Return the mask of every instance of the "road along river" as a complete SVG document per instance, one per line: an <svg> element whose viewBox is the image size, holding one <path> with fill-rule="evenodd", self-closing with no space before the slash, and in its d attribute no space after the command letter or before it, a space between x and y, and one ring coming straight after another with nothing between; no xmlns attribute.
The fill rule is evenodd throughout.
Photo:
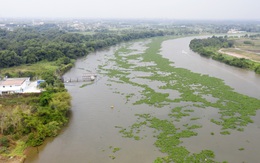
<svg viewBox="0 0 260 163"><path fill-rule="evenodd" d="M93 53L84 58L77 60L76 65L63 77L71 78L81 76L85 73L98 73L96 81L87 83L83 82L67 83L66 87L72 96L72 105L70 122L56 138L47 140L45 144L37 148L31 150L25 162L50 163L65 162L110 163L140 163L167 160L178 162L192 162L196 160L207 162L212 161L221 162L225 161L232 162L258 162L260 158L258 152L260 148L260 112L256 109L260 109L260 76L251 71L235 68L213 60L202 57L189 49L189 41L195 37L188 37L175 39L158 38L126 43Z"/></svg>

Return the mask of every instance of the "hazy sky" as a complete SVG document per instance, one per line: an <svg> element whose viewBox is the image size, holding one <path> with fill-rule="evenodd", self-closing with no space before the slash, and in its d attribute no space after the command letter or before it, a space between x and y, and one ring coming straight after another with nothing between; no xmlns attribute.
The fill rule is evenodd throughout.
<svg viewBox="0 0 260 163"><path fill-rule="evenodd" d="M73 18L71 17L86 18L159 18L182 19L255 19L260 20L260 0L0 0L0 17L36 17L55 18L66 17Z"/></svg>

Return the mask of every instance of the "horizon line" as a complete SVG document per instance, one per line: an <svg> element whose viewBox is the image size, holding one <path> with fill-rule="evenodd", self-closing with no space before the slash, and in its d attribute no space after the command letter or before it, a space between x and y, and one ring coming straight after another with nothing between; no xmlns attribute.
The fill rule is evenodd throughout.
<svg viewBox="0 0 260 163"><path fill-rule="evenodd" d="M66 20L71 19L88 20L94 20L92 19L101 20L167 20L184 21L260 21L260 18L256 19L234 18L205 18L201 19L197 18L158 18L160 17L156 18L141 18L127 17L123 18L117 17L119 18L113 17L75 17L43 17L39 16L31 17L22 16L24 17L14 16L9 16L1 17L0 15L0 20L3 19L36 19L53 20Z"/></svg>

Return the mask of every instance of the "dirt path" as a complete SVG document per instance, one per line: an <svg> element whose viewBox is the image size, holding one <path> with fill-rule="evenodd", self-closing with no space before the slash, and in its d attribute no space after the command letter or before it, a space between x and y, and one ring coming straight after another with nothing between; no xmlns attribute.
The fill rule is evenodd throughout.
<svg viewBox="0 0 260 163"><path fill-rule="evenodd" d="M25 159L26 158L19 157L15 157L7 158L9 157L4 157L0 155L0 163L23 163Z"/></svg>
<svg viewBox="0 0 260 163"><path fill-rule="evenodd" d="M251 59L249 57L239 54L232 52L224 52L223 49L219 49L221 50L217 51L223 54L225 54L239 58Z"/></svg>
<svg viewBox="0 0 260 163"><path fill-rule="evenodd" d="M240 54L233 52L224 52L223 49L221 49L217 52L224 54L239 58L243 58L251 60L255 62L260 62L260 61L254 60L250 57Z"/></svg>

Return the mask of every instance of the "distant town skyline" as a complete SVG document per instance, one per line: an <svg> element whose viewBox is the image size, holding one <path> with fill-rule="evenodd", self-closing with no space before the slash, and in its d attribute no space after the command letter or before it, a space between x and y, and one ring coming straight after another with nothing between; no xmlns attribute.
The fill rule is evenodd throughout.
<svg viewBox="0 0 260 163"><path fill-rule="evenodd" d="M229 20L233 19L238 20L260 20L260 13L259 8L260 4L260 0L230 0L226 1L222 0L157 0L150 1L146 0L106 0L108 1L100 0L7 0L0 0L0 18L10 17L13 18L131 18L138 19L147 18L154 19L152 18L161 19L183 19L206 20Z"/></svg>

